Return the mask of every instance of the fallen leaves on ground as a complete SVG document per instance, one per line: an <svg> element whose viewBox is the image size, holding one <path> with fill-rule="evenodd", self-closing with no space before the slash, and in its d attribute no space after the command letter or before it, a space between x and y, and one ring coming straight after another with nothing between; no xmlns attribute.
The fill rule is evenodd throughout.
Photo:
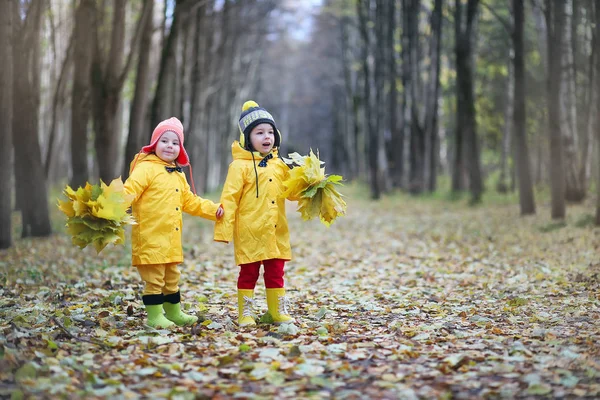
<svg viewBox="0 0 600 400"><path fill-rule="evenodd" d="M145 314L140 297L143 287L135 269L129 266L129 246L107 247L101 256L72 246L65 235L18 241L12 249L0 252L2 287L0 291L0 396L48 398L139 398L314 398L363 399L378 398L571 398L600 397L600 229L576 222L585 217L585 208L570 207L566 224L550 229L547 209L541 206L537 216L520 218L516 205L472 208L395 196L373 203L350 197L347 216L328 229L316 221L303 222L291 203L288 213L295 259L286 266L286 283L296 324L284 328L261 323L256 328L238 329L235 285L238 269L234 264L232 246L212 243L212 225L199 219L186 218L181 287L184 307L202 317L196 326L160 332L144 326ZM259 315L267 311L262 279L257 286L256 298Z"/></svg>

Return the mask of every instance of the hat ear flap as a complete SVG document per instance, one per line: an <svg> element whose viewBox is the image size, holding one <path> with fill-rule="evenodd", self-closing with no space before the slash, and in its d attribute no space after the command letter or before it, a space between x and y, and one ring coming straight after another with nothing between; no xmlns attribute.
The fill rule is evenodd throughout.
<svg viewBox="0 0 600 400"><path fill-rule="evenodd" d="M280 148L282 139L279 129L276 129L277 135L275 137L275 146Z"/></svg>

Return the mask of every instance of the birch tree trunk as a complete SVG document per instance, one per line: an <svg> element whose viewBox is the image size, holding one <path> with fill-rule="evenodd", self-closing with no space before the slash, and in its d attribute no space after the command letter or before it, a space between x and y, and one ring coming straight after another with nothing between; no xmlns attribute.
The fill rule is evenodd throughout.
<svg viewBox="0 0 600 400"><path fill-rule="evenodd" d="M12 113L13 105L13 66L11 62L6 62L0 70L0 122L3 128L0 132L0 140L2 144L0 150L0 249L8 249L12 244L12 221L13 169ZM13 0L0 0L0 60L13 60L13 55L13 4Z"/></svg>

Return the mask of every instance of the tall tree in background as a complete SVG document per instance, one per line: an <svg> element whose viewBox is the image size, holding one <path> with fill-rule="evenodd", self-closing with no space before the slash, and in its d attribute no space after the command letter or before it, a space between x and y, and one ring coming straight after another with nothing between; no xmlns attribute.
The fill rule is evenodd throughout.
<svg viewBox="0 0 600 400"><path fill-rule="evenodd" d="M579 202L584 199L586 190L580 173L583 153L579 145L582 137L586 134L586 128L580 123L584 118L584 113L579 110L577 98L579 86L580 62L577 30L583 28L580 17L582 1L571 0L566 2L566 11L564 21L565 25L561 56L562 60L561 77L562 81L560 98L561 114L561 128L565 174L565 197L567 201Z"/></svg>
<svg viewBox="0 0 600 400"><path fill-rule="evenodd" d="M404 15L404 22L403 31L406 30L408 46L407 50L410 73L410 77L407 83L409 84L406 89L410 100L410 118L406 123L410 133L408 138L409 142L409 189L411 193L421 193L424 187L425 159L425 134L422 122L424 111L422 101L424 100L423 95L423 81L421 73L421 48L420 44L419 23L421 4L420 0L404 0L402 11Z"/></svg>
<svg viewBox="0 0 600 400"><path fill-rule="evenodd" d="M596 140L597 154L597 178L596 189L597 193L596 210L596 225L600 226L600 53L597 49L600 44L600 0L595 0L595 23L593 43L595 43L596 53L596 60L595 64L597 77L596 82L596 104L597 108L596 121L596 134L597 142Z"/></svg>
<svg viewBox="0 0 600 400"><path fill-rule="evenodd" d="M565 174L563 158L563 150L561 132L561 112L560 101L561 81L562 49L565 12L565 0L545 0L545 17L547 29L548 80L547 84L548 96L548 114L550 142L550 174L551 196L551 218L556 219L563 219L566 213L565 198Z"/></svg>
<svg viewBox="0 0 600 400"><path fill-rule="evenodd" d="M473 84L474 75L473 70L473 52L474 26L478 8L479 0L468 0L464 24L463 23L463 9L462 0L455 0L455 32L457 87L457 122L455 148L455 167L453 173L452 187L454 191L461 189L460 181L464 166L468 168L469 186L471 194L471 203L480 203L483 190L483 182L481 173L480 154L476 125L475 102Z"/></svg>
<svg viewBox="0 0 600 400"><path fill-rule="evenodd" d="M513 0L513 11L514 15L513 32L514 60L514 107L513 113L514 127L514 143L517 178L519 185L520 210L522 215L535 214L535 205L531 178L528 147L526 133L526 116L525 83L524 42L523 36L524 24L524 5L522 0Z"/></svg>
<svg viewBox="0 0 600 400"><path fill-rule="evenodd" d="M390 140L386 147L389 166L389 174L392 187L400 187L402 179L403 146L402 131L403 116L398 107L398 102L397 77L398 79L396 56L396 46L395 35L397 23L396 22L397 14L395 1L387 1L388 9L386 12L388 20L387 25L387 36L385 44L386 50L388 54L388 68L389 72L388 77L388 97L388 110Z"/></svg>
<svg viewBox="0 0 600 400"><path fill-rule="evenodd" d="M91 91L90 80L92 56L92 31L89 27L93 26L95 0L80 0L75 16L74 31L74 66L72 90L71 121L71 158L72 176L70 181L71 187L83 186L89 178L88 157L88 126L91 110Z"/></svg>
<svg viewBox="0 0 600 400"><path fill-rule="evenodd" d="M20 71L14 75L13 120L13 136L15 163L15 174L17 201L17 205L21 211L22 219L22 237L51 235L47 191L39 141L38 137L39 125L40 93L40 37L43 9L47 3L34 1L30 3L23 22L15 26L14 37L14 48L19 50L13 52L13 71ZM19 7L14 6L13 11L13 21L20 21Z"/></svg>
<svg viewBox="0 0 600 400"><path fill-rule="evenodd" d="M148 1L146 5L148 17L142 22L140 43L138 55L138 61L136 75L134 96L131 104L131 108L129 120L129 133L127 139L125 155L122 171L122 178L125 179L129 176L129 163L144 144L145 140L144 132L148 132L149 128L147 125L147 114L149 102L150 82L150 57L152 41L154 6L154 1Z"/></svg>
<svg viewBox="0 0 600 400"><path fill-rule="evenodd" d="M12 116L13 76L13 67L11 62L5 62L0 71L0 123L3 127L0 131L0 171L0 249L9 248L12 244L12 175L13 171L12 164L13 145L12 134ZM12 25L13 21L12 0L0 0L0 60L13 60L12 35Z"/></svg>
<svg viewBox="0 0 600 400"><path fill-rule="evenodd" d="M155 92L151 107L150 120L150 127L153 129L160 121L172 116L176 109L177 105L173 103L173 99L170 94L175 86L175 79L176 61L175 56L177 48L177 41L180 30L180 21L183 13L187 11L186 0L176 0L172 21L168 35L165 39L162 50L158 75Z"/></svg>
<svg viewBox="0 0 600 400"><path fill-rule="evenodd" d="M94 55L92 63L92 98L95 138L95 147L100 178L106 182L112 180L116 175L120 160L118 147L120 138L120 132L118 120L122 89L134 55L136 52L138 39L146 20L151 17L149 11L151 1L143 2L144 6L129 48L129 54L125 60L125 44L126 0L114 0L112 10L113 16L108 50L104 49L102 33L102 20L98 17L104 13L95 8L96 16L94 50ZM99 2L97 7L103 7L105 2Z"/></svg>
<svg viewBox="0 0 600 400"><path fill-rule="evenodd" d="M429 83L427 87L426 97L425 131L425 141L427 153L425 159L427 163L425 166L426 190L434 192L437 186L437 177L439 162L439 151L440 145L438 129L438 111L440 80L441 52L442 32L443 28L442 7L443 3L442 0L435 0L434 4L434 8L431 14L431 36L429 50L429 57L430 61L429 70Z"/></svg>
<svg viewBox="0 0 600 400"><path fill-rule="evenodd" d="M362 41L361 46L361 57L363 85L364 127L368 140L368 148L369 182L371 190L371 198L376 200L381 197L381 191L379 176L378 149L379 151L379 136L374 124L371 88L372 87L371 72L369 61L371 50L371 42L369 32L371 5L371 0L358 0L356 4L359 23L359 30Z"/></svg>

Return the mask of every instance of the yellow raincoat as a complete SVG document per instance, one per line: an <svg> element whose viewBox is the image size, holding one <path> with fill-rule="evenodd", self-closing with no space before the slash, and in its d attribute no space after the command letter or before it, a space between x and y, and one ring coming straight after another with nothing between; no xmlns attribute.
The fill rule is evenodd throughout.
<svg viewBox="0 0 600 400"><path fill-rule="evenodd" d="M287 219L285 209L286 199L279 197L284 190L283 181L287 179L289 174L289 167L278 157L276 148L271 153L273 158L268 160L265 167L259 166L262 156L257 151L253 153L242 148L238 141L234 141L231 148L233 157L222 192L221 199L225 212L225 216L215 223L214 240L222 242L234 241L235 261L237 265L276 258L287 260L292 259ZM258 198L257 195L257 178L258 173Z"/></svg>
<svg viewBox="0 0 600 400"><path fill-rule="evenodd" d="M175 171L169 173L165 167L172 165L162 160L154 154L139 153L131 164L133 168L124 186L125 192L135 196L132 202L132 211L137 224L132 226L132 265L136 266L150 264L181 263L183 259L181 236L182 224L182 212L216 221L216 214L219 204L195 195L191 190L184 173Z"/></svg>

